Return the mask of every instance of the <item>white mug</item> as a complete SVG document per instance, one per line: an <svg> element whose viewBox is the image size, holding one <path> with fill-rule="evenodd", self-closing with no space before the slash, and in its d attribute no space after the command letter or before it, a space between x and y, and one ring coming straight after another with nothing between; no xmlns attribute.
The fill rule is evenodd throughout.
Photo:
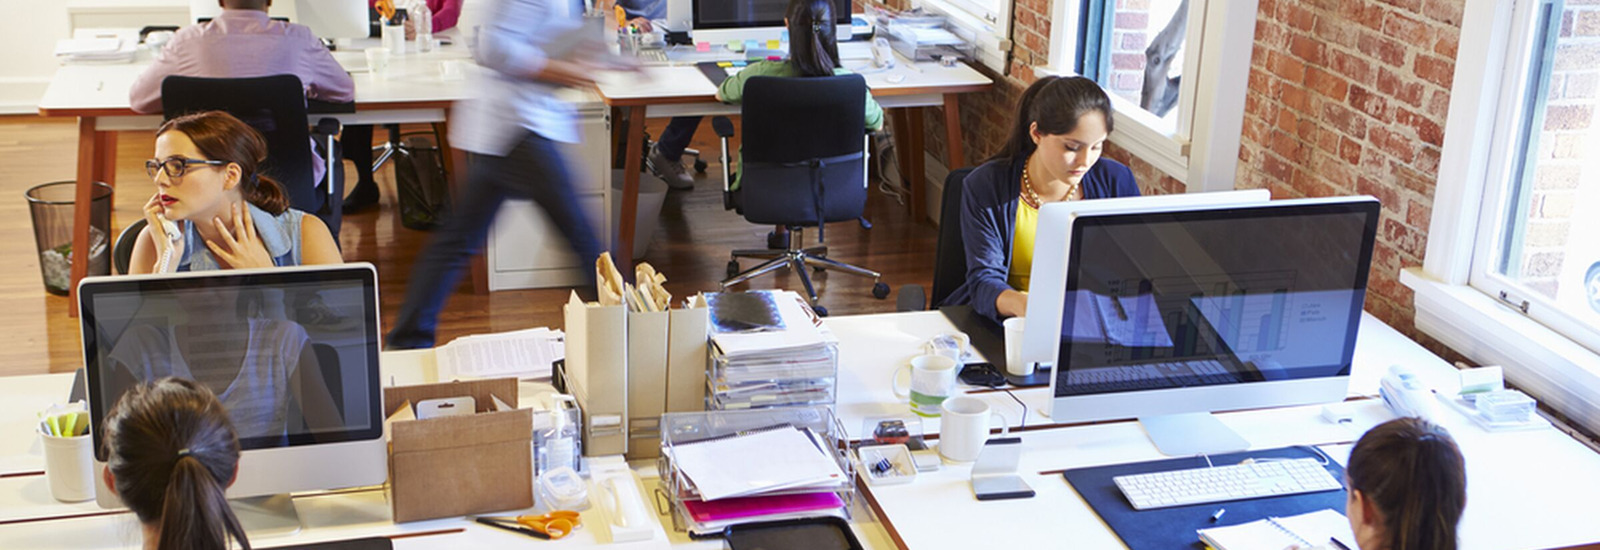
<svg viewBox="0 0 1600 550"><path fill-rule="evenodd" d="M1028 376L1034 373L1034 366L1021 360L1021 352L1023 341L1025 319L1021 317L1011 317L1003 321L1005 343L1006 369L1009 374L1020 376Z"/></svg>
<svg viewBox="0 0 1600 550"><path fill-rule="evenodd" d="M896 396L905 399L909 399L912 412L922 417L939 417L942 410L941 405L955 390L957 374L957 361L943 355L923 355L914 358L907 364L895 370L891 379L891 386ZM901 373L910 370L910 386L906 389L900 385Z"/></svg>
<svg viewBox="0 0 1600 550"><path fill-rule="evenodd" d="M975 461L989 437L991 418L1000 418L1003 438L1009 435L1009 424L1005 416L997 411L993 411L986 402L976 397L962 395L948 398L942 404L943 412L939 434L938 451L947 463L965 463Z"/></svg>

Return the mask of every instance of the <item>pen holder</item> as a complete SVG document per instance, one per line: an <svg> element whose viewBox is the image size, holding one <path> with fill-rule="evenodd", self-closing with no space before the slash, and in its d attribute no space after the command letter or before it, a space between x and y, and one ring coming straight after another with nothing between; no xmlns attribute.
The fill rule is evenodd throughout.
<svg viewBox="0 0 1600 550"><path fill-rule="evenodd" d="M95 487L93 481L92 441L91 436L87 434L74 437L58 437L42 434L45 462L45 472L51 495L56 499L63 502L78 502L95 498Z"/></svg>
<svg viewBox="0 0 1600 550"><path fill-rule="evenodd" d="M405 32L402 20L398 18L383 20L381 28L381 42L384 48L388 49L391 55L399 56L404 55L406 48Z"/></svg>

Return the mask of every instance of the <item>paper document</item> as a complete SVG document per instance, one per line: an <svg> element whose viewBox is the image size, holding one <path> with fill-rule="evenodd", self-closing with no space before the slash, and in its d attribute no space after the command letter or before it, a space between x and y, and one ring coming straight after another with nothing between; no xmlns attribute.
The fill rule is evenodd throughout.
<svg viewBox="0 0 1600 550"><path fill-rule="evenodd" d="M1331 509L1324 510L1290 517L1265 519L1243 524L1198 530L1199 539L1217 550L1278 550L1295 546L1312 547L1330 546L1330 539L1335 539L1349 548L1356 548L1356 541L1345 515Z"/></svg>
<svg viewBox="0 0 1600 550"><path fill-rule="evenodd" d="M734 437L677 445L673 447L674 459L679 469L687 475L704 500L753 495L771 491L801 487L836 487L847 479L835 459L823 451L801 430L789 427Z"/></svg>
<svg viewBox="0 0 1600 550"><path fill-rule="evenodd" d="M564 337L563 332L542 328L462 337L434 350L441 380L464 377L475 378L487 378L503 376L515 376L521 378L547 378L551 376L553 361L564 359Z"/></svg>

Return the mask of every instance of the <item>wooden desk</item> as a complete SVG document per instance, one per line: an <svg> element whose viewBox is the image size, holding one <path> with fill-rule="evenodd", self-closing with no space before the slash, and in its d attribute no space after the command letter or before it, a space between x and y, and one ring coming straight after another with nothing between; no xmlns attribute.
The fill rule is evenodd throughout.
<svg viewBox="0 0 1600 550"><path fill-rule="evenodd" d="M631 278L631 250L634 241L639 179L643 150L645 118L706 115L738 115L739 107L715 102L716 87L694 66L649 66L636 75L604 75L597 84L600 95L607 105L625 113L628 120L624 169L624 181L618 241L623 254L612 254L618 259L620 271ZM891 109L896 134L902 140L896 145L901 167L906 167L913 221L922 221L924 176L923 143L923 107L941 105L945 108L947 142L952 171L962 166L964 155L960 134L958 94L984 90L993 84L990 79L968 66L943 67L936 63L909 64L903 62L892 69L863 75L874 97L884 109Z"/></svg>
<svg viewBox="0 0 1600 550"><path fill-rule="evenodd" d="M56 72L39 104L40 116L78 118L78 143L73 250L86 250L89 239L89 205L95 180L115 186L116 132L153 130L160 126L162 116L133 113L128 94L134 80L150 63L149 53L141 51L139 61L124 65L64 65ZM378 45L376 39L362 39L335 53L335 59L354 73L356 113L311 116L312 120L331 117L347 124L432 123L438 133L445 169L455 176L455 159L448 142L447 115L452 102L472 96L471 79L445 80L440 77L439 64L446 60L469 60L469 53L463 45L448 46L435 53L393 57L387 78L376 78L367 70L363 48ZM87 273L87 254L74 254L71 271L71 316L77 314L76 285ZM473 263L473 279L479 292L487 292L487 275L481 256ZM459 35L458 29L452 29L440 35Z"/></svg>

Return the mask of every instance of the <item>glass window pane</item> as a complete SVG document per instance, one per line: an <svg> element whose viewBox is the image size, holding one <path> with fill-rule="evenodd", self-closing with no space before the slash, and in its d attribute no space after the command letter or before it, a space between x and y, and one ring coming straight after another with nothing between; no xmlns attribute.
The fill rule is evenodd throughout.
<svg viewBox="0 0 1600 550"><path fill-rule="evenodd" d="M1183 72L1189 0L1087 0L1084 12L1086 16L1080 26L1084 36L1083 47L1078 48L1080 73L1096 79L1107 91L1137 104L1158 117L1176 120L1180 80Z"/></svg>
<svg viewBox="0 0 1600 550"><path fill-rule="evenodd" d="M1600 54L1600 5L1574 3L1564 6L1558 1L1541 5L1540 36L1535 43L1519 145L1512 168L1497 257L1491 269L1534 294L1553 301L1565 314L1600 324L1600 153Z"/></svg>

